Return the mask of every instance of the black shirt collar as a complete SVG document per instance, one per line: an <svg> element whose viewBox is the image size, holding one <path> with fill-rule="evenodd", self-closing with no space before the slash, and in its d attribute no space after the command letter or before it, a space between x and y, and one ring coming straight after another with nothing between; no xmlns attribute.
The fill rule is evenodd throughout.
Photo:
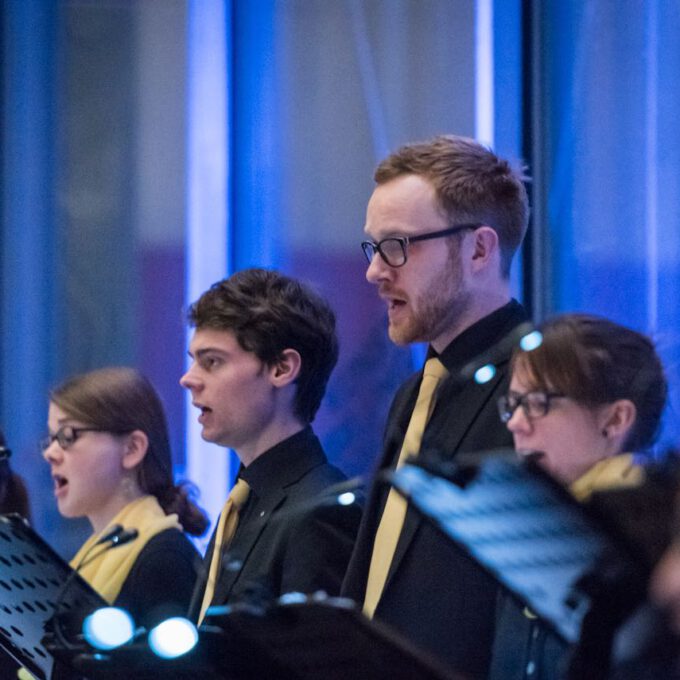
<svg viewBox="0 0 680 680"><path fill-rule="evenodd" d="M439 357L448 370L452 374L486 350L499 341L515 327L529 318L520 303L513 299L510 302L480 320L468 328L455 338L442 352ZM428 351L428 357L438 356L431 346Z"/></svg>
<svg viewBox="0 0 680 680"><path fill-rule="evenodd" d="M303 430L280 442L260 455L247 467L241 466L238 477L244 479L258 496L262 496L272 489L284 487L296 481L314 465L326 462L326 458L318 439L309 424Z"/></svg>

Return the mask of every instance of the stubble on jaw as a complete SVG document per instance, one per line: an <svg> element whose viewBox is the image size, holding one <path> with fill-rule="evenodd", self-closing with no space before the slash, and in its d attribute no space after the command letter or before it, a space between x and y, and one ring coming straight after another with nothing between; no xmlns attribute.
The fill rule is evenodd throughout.
<svg viewBox="0 0 680 680"><path fill-rule="evenodd" d="M411 314L407 320L398 326L389 325L388 332L390 338L397 346L417 342L432 342L455 327L458 321L465 316L471 305L471 294L465 289L459 259L459 249L450 249L450 256L448 266L439 271L429 283L427 291L410 300Z"/></svg>

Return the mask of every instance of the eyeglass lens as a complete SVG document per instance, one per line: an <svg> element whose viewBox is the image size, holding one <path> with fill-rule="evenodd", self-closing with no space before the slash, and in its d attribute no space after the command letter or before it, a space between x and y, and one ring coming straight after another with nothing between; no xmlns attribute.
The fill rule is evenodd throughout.
<svg viewBox="0 0 680 680"><path fill-rule="evenodd" d="M56 440L61 448L66 449L74 443L78 437L78 435L81 430L68 426L63 426L53 435L47 435L41 442L41 447L44 451Z"/></svg>
<svg viewBox="0 0 680 680"><path fill-rule="evenodd" d="M400 238L394 237L384 239L377 243L370 241L363 241L362 246L365 256L370 264L376 252L379 253L383 260L389 265L395 267L402 266L406 261L406 254L404 240Z"/></svg>
<svg viewBox="0 0 680 680"><path fill-rule="evenodd" d="M508 422L512 417L517 408L522 407L526 415L531 418L537 418L545 416L549 409L550 397L547 393L541 392L532 392L522 395L509 394L503 397L499 400L499 409L501 418L504 422Z"/></svg>

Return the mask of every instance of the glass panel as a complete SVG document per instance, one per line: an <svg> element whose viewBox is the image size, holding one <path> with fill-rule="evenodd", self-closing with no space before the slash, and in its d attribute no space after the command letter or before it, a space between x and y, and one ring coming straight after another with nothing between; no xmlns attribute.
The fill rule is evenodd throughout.
<svg viewBox="0 0 680 680"><path fill-rule="evenodd" d="M680 55L674 45L680 28L680 13L676 2L640 3L633 0L614 3L602 0L571 4L556 0L541 4L541 47L544 59L545 155L547 202L547 234L553 278L550 307L555 312L579 310L600 314L652 335L665 362L671 386L671 403L662 439L664 443L677 441L679 433L678 407L680 292L680 180L676 171L680 160L680 133L676 122L680 93L675 76L680 66Z"/></svg>

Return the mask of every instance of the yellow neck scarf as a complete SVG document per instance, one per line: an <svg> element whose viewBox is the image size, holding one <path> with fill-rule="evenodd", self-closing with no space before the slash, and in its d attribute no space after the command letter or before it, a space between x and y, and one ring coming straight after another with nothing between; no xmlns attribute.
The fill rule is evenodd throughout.
<svg viewBox="0 0 680 680"><path fill-rule="evenodd" d="M644 469L634 463L632 454L628 453L615 456L601 460L592 467L583 475L571 484L570 489L573 496L580 502L587 501L594 492L613 489L638 486L644 481Z"/></svg>
<svg viewBox="0 0 680 680"><path fill-rule="evenodd" d="M110 530L113 525L120 524L126 529L135 529L139 532L137 538L121 546L106 550L90 561L88 560L79 573L107 602L113 603L118 595L128 575L141 551L152 538L166 529L174 528L182 530L176 514L165 515L156 498L150 495L146 495L126 505L102 532L91 536L83 545L69 564L75 568L103 534ZM97 555L97 551L103 550L103 546L92 550L91 556Z"/></svg>

